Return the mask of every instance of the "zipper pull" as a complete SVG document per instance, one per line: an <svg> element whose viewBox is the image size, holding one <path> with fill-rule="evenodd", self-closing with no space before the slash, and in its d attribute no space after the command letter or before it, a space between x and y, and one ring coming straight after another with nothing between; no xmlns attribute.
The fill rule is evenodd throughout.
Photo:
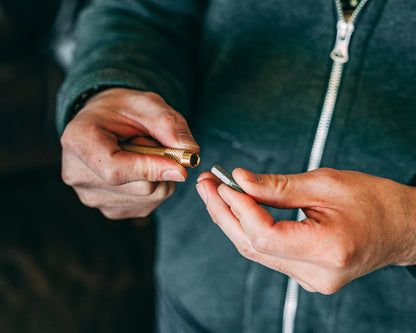
<svg viewBox="0 0 416 333"><path fill-rule="evenodd" d="M337 24L337 34L334 48L330 54L331 57L334 62L343 63L348 62L349 58L348 53L348 49L350 41L351 36L354 30L354 24L350 22L346 22L345 20L339 20Z"/></svg>

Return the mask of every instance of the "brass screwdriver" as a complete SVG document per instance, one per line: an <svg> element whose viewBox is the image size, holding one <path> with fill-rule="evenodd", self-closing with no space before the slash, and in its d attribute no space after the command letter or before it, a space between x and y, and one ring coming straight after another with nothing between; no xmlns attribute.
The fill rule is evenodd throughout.
<svg viewBox="0 0 416 333"><path fill-rule="evenodd" d="M187 150L171 148L161 147L156 147L144 146L136 145L128 143L121 143L120 146L123 149L127 151L140 153L142 154L146 154L164 156L174 160L175 161L185 167L189 167L194 168L198 166L200 162L200 158L198 153Z"/></svg>

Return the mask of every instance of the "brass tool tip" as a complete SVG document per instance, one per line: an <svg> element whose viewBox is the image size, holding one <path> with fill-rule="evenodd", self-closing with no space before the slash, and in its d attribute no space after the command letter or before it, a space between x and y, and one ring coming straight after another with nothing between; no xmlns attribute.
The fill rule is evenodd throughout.
<svg viewBox="0 0 416 333"><path fill-rule="evenodd" d="M165 156L170 158L174 160L178 163L186 167L190 167L194 168L198 166L200 162L200 159L199 154L190 151L184 150L174 149L170 148L166 148L165 155Z"/></svg>
<svg viewBox="0 0 416 333"><path fill-rule="evenodd" d="M185 167L189 167L194 168L198 166L200 162L200 158L198 153L186 150L180 149L160 147L141 146L127 143L123 143L119 146L127 151L140 153L143 154L147 154L164 156L174 160L178 163Z"/></svg>

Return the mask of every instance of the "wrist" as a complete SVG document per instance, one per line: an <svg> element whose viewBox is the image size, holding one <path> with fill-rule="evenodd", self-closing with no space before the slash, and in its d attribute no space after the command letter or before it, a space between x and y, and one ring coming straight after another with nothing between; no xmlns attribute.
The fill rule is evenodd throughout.
<svg viewBox="0 0 416 333"><path fill-rule="evenodd" d="M70 119L73 119L75 115L79 112L92 97L106 90L114 88L118 88L120 86L112 85L100 85L100 86L90 89L81 94L76 100L73 104L73 105L70 111Z"/></svg>

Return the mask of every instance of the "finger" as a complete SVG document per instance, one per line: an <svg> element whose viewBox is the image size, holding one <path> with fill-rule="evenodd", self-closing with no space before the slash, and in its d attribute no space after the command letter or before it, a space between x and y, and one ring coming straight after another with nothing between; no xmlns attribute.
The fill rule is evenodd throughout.
<svg viewBox="0 0 416 333"><path fill-rule="evenodd" d="M261 263L266 266L279 270L286 273L288 271L278 264L276 258L258 252L253 246L246 232L242 227L237 217L233 213L227 203L222 199L217 190L218 185L216 181L211 179L202 179L196 188L200 196L206 205L206 207L214 223L218 225L225 234L233 243L241 254L248 259ZM227 187L224 185L220 185L220 187Z"/></svg>
<svg viewBox="0 0 416 333"><path fill-rule="evenodd" d="M218 194L217 189L217 183L211 179L205 178L197 185L197 191L207 206L208 211L213 220L233 243L241 254L248 259L259 263L265 266L290 276L297 281L309 291L316 291L316 289L304 279L312 278L310 273L316 271L315 266L313 270L309 269L311 264L296 261L259 252L253 245L245 230L240 224L238 219ZM224 185L220 185L221 188L225 188L229 191L233 192L240 196L245 196L228 188Z"/></svg>
<svg viewBox="0 0 416 333"><path fill-rule="evenodd" d="M89 207L100 208L106 207L111 208L117 207L121 208L145 206L149 203L157 202L161 202L174 193L175 187L175 183L169 182L165 182L163 183L157 183L153 192L147 196L143 196L118 193L114 192L115 191L100 188L96 189L77 187L74 188L84 203Z"/></svg>
<svg viewBox="0 0 416 333"><path fill-rule="evenodd" d="M120 142L124 142L129 141L127 142L135 145L138 145L154 147L161 147L161 144L157 141L151 138L151 137L140 136L138 137L134 137L128 138L124 140L120 140Z"/></svg>
<svg viewBox="0 0 416 333"><path fill-rule="evenodd" d="M195 141L188 126L186 121L182 115L173 109L166 103L162 97L154 93L136 91L125 89L115 89L110 93L116 94L121 91L127 98L123 99L120 104L120 115L130 120L130 125L137 128L145 131L158 141L164 146L174 148L189 149L193 151L199 151L199 146Z"/></svg>
<svg viewBox="0 0 416 333"><path fill-rule="evenodd" d="M146 217L163 201L174 193L175 189L175 184L170 182L165 182L163 183L158 183L153 193L148 196L141 196L121 194L113 192L113 191L100 188L96 189L77 187L74 188L80 199L86 206L99 209L105 216L111 219L118 219L142 217Z"/></svg>
<svg viewBox="0 0 416 333"><path fill-rule="evenodd" d="M87 131L81 136L74 132L73 128L69 124L61 139L63 147L63 165L69 165L76 160L80 160L94 173L102 180L106 183L112 185L121 185L129 182L145 180L150 181L184 181L187 175L186 169L179 164L172 160L161 156L145 155L122 151L118 144L116 136L96 127ZM69 166L67 170L73 170Z"/></svg>
<svg viewBox="0 0 416 333"><path fill-rule="evenodd" d="M199 152L200 149L193 137L186 121L182 115L175 111L166 104L164 104L165 108L156 108L151 118L145 118L143 124L149 132L152 137L156 139L164 146L174 148L187 149Z"/></svg>
<svg viewBox="0 0 416 333"><path fill-rule="evenodd" d="M62 178L66 184L73 187L89 189L90 190L101 189L121 194L128 194L138 196L148 196L154 192L159 182L140 181L136 181L116 186L113 186L106 183L87 167L83 162L76 158L68 158L68 154L63 155L62 174Z"/></svg>
<svg viewBox="0 0 416 333"><path fill-rule="evenodd" d="M272 228L275 223L273 217L252 198L245 194L233 190L226 186L218 186L218 193L228 206L239 221L250 239L254 239L257 238L258 234L262 234ZM244 223L252 217L256 219L250 223ZM248 219L247 216L251 216Z"/></svg>
<svg viewBox="0 0 416 333"><path fill-rule="evenodd" d="M205 179L209 179L213 181L218 185L219 185L223 182L217 178L214 174L208 171L207 171L200 174L197 180L198 183L203 180Z"/></svg>
<svg viewBox="0 0 416 333"><path fill-rule="evenodd" d="M233 242L237 246L242 241L247 240L245 233L238 221L232 213L229 207L219 195L217 191L218 183L212 179L202 179L196 186L197 191L201 198L204 202L209 213L212 219Z"/></svg>
<svg viewBox="0 0 416 333"><path fill-rule="evenodd" d="M159 184L163 183L165 182L156 182L140 181L132 182L121 185L115 186L111 186L105 183L104 184L99 178L97 182L79 183L76 185L72 185L72 187L77 188L93 191L96 190L102 190L113 193L119 195L127 195L135 197L147 197L153 194L157 188Z"/></svg>
<svg viewBox="0 0 416 333"><path fill-rule="evenodd" d="M317 240L317 228L320 226L312 219L308 219L300 222L294 221L283 221L275 222L273 218L267 210L256 203L254 199L247 195L232 190L225 186L220 186L218 191L224 201L229 205L232 212L238 219L255 249L261 253L272 255L277 257L303 261L311 258L311 249Z"/></svg>
<svg viewBox="0 0 416 333"><path fill-rule="evenodd" d="M289 175L267 174L256 174L244 169L237 168L233 172L233 176L238 184L249 194L259 202L266 205L278 208L305 208L325 206L329 204L324 198L333 198L337 193L328 186L329 182L323 181L324 173L320 171L315 171L299 174Z"/></svg>

